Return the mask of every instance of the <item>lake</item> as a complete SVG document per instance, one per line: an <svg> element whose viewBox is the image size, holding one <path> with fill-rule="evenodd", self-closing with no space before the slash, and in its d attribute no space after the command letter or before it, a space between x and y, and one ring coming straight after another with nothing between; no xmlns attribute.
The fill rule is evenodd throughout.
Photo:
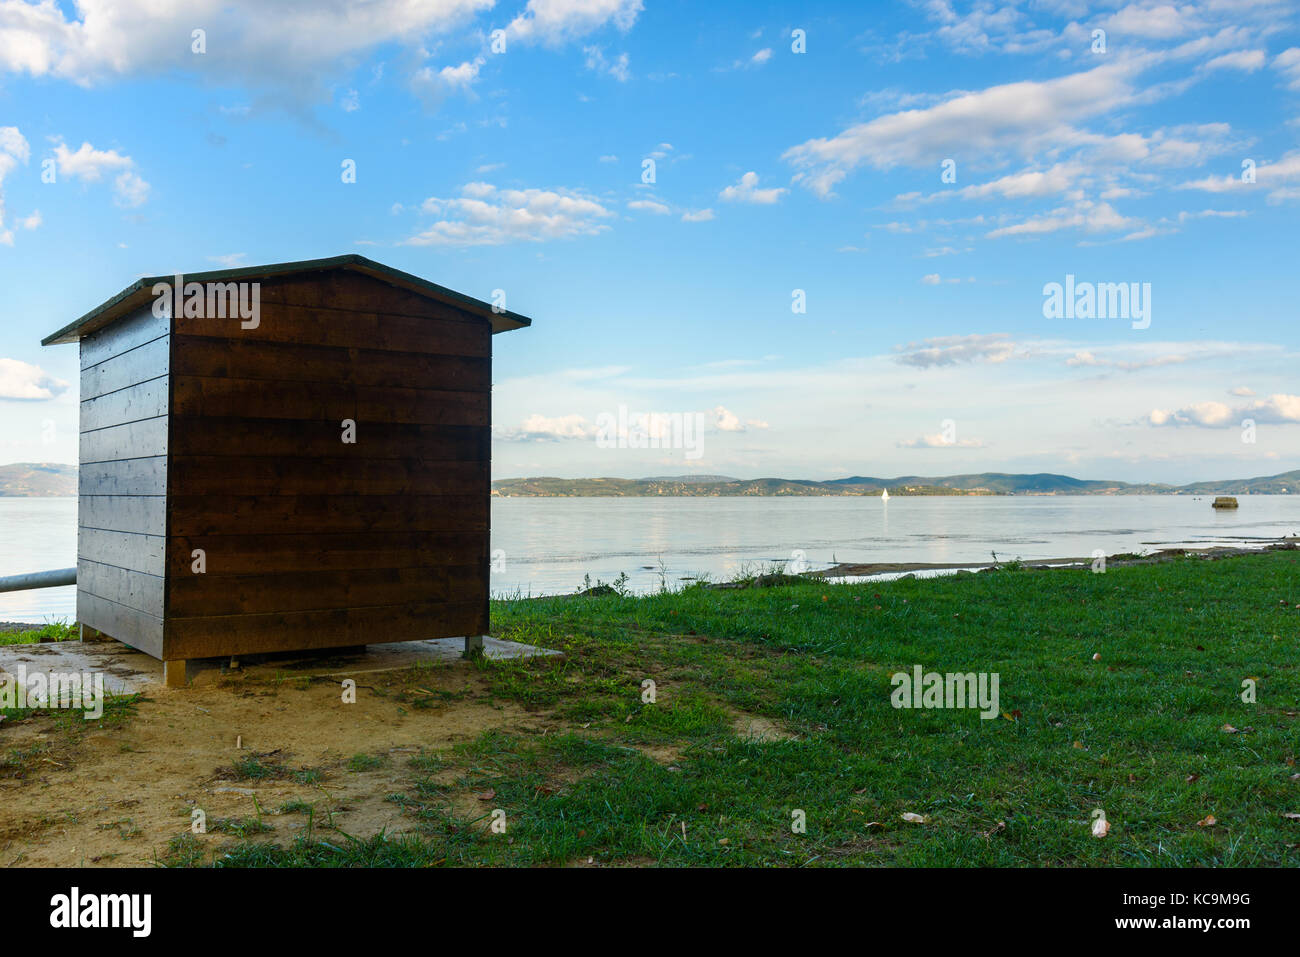
<svg viewBox="0 0 1300 957"><path fill-rule="evenodd" d="M1247 544L1300 533L1300 495L1237 496L1242 507L1234 511L1213 511L1210 496L970 496L869 498L861 497L633 498L493 498L493 594L552 594L576 591L586 575L608 582L625 572L634 591L647 591L700 574L722 581L740 572L803 556L812 568L824 568L836 561L958 563L1020 558L1030 561L1089 556L1096 548L1112 554L1178 546ZM0 498L0 575L73 566L76 552L76 498ZM75 617L75 588L65 587L0 595L0 620L37 622Z"/></svg>

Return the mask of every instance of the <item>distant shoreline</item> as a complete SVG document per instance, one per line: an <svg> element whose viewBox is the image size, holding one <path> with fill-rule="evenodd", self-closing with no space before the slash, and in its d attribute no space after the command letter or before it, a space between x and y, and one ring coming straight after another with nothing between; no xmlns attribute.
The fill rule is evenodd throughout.
<svg viewBox="0 0 1300 957"><path fill-rule="evenodd" d="M1107 555L1105 560L1108 567L1117 567L1153 564L1189 557L1213 560L1244 555L1276 551L1292 551L1300 549L1300 539L1288 535L1277 539L1270 539L1258 546L1211 546L1164 548L1147 553ZM951 572L982 570L996 567L1007 562L986 561L978 563L922 563L918 562L896 563L883 562L865 563L842 562L825 569L807 573L806 577L833 580L848 578L871 578L877 576L946 571ZM1095 558L1074 557L1022 562L1014 560L1015 564L1037 569L1089 567L1096 562Z"/></svg>
<svg viewBox="0 0 1300 957"><path fill-rule="evenodd" d="M826 480L770 478L742 479L719 475L659 476L635 479L605 477L572 479L546 476L493 480L490 495L501 498L534 497L598 498L602 497L880 497L886 489L891 497L1122 495L1182 495L1186 496L1300 494L1300 469L1271 476L1207 481L1178 485L1081 479L1057 473L1013 473L989 472L942 476L905 475L892 478L860 476ZM77 496L77 467L55 463L15 463L0 466L0 498L52 498Z"/></svg>
<svg viewBox="0 0 1300 957"><path fill-rule="evenodd" d="M607 477L570 479L547 476L496 480L491 485L491 496L503 498L526 497L594 498L599 497L878 497L887 489L890 497L969 496L1159 495L1200 496L1266 494L1300 494L1300 469L1272 476L1191 483L1179 486L1155 483L1138 484L1104 480L1087 480L1051 473L981 473L947 476L907 476L883 478L859 476L825 481L781 478L737 479L724 476L690 476L629 479Z"/></svg>

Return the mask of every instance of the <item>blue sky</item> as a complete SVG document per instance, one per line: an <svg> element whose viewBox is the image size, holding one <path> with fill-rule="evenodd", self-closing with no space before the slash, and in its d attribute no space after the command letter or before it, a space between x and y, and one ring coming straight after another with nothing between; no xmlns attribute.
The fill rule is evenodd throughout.
<svg viewBox="0 0 1300 957"><path fill-rule="evenodd" d="M196 0L159 15L146 0L0 1L0 461L76 461L77 349L39 346L39 340L140 276L359 253L486 300L498 288L535 326L495 338L494 476L700 474L818 477L1056 470L1085 477L1179 482L1300 469L1300 394L1295 294L1300 175L1300 11L1270 0L1110 3L694 3L653 0L387 0L266 3ZM1150 320L1044 317L1045 284L1135 283L1150 290ZM619 411L704 416L698 457L681 448L614 449L596 439L597 421ZM356 183L343 183L344 161L356 163Z"/></svg>

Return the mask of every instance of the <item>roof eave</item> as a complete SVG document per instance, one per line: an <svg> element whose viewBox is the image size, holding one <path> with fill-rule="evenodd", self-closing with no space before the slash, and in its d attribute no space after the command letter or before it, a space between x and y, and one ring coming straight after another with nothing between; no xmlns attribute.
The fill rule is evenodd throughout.
<svg viewBox="0 0 1300 957"><path fill-rule="evenodd" d="M532 326L531 318L509 311L497 311L489 304L355 254L331 258L185 274L186 281L203 282L223 282L333 269L349 269L409 290L490 320L493 334ZM42 346L77 342L83 337L104 327L146 304L152 297L152 289L155 284L174 281L174 276L143 277L81 317L43 339Z"/></svg>

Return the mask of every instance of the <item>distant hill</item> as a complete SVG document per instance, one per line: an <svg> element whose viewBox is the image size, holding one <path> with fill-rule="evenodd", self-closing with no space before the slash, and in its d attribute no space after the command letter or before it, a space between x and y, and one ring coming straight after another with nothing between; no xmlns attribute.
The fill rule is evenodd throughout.
<svg viewBox="0 0 1300 957"><path fill-rule="evenodd" d="M1087 480L1051 473L982 473L932 477L911 475L889 478L860 476L824 481L775 478L744 479L710 475L690 475L636 479L532 477L493 481L491 494L500 496L565 497L628 497L661 496L711 497L736 496L877 496L887 487L891 495L982 495L1134 494L1229 495L1254 494L1300 494L1300 469L1272 476L1199 482L1181 486L1154 483L1133 484L1117 481ZM0 466L0 497L41 497L77 495L77 467L58 463L16 463Z"/></svg>
<svg viewBox="0 0 1300 957"><path fill-rule="evenodd" d="M888 486L892 495L896 487L916 486L960 490L977 489L999 494L1055 493L1060 494L1083 494L1112 492L1128 487L1126 483L1116 481L1084 480L1052 473L1017 474L1001 473L978 473L941 477L907 476L887 479L856 476L846 479L832 480L824 484L850 486L878 492Z"/></svg>
<svg viewBox="0 0 1300 957"><path fill-rule="evenodd" d="M0 466L0 497L39 497L72 496L77 494L77 470L76 466L54 463L16 463Z"/></svg>
<svg viewBox="0 0 1300 957"><path fill-rule="evenodd" d="M1300 494L1300 470L1265 477L1202 482L1179 486L1155 483L1137 484L1106 480L1087 480L1051 473L1018 474L1006 473L980 473L942 477L908 476L881 478L861 476L825 481L771 478L745 480L718 476L688 476L633 479L607 478L570 479L543 477L498 480L492 483L493 494L505 497L620 497L665 496L708 497L743 496L878 496L886 487L892 495L977 495L1180 494L1184 495L1245 494Z"/></svg>
<svg viewBox="0 0 1300 957"><path fill-rule="evenodd" d="M1300 469L1272 476L1247 479L1195 483L1180 487L1179 492L1183 494L1276 494L1285 493L1296 494L1300 493Z"/></svg>

